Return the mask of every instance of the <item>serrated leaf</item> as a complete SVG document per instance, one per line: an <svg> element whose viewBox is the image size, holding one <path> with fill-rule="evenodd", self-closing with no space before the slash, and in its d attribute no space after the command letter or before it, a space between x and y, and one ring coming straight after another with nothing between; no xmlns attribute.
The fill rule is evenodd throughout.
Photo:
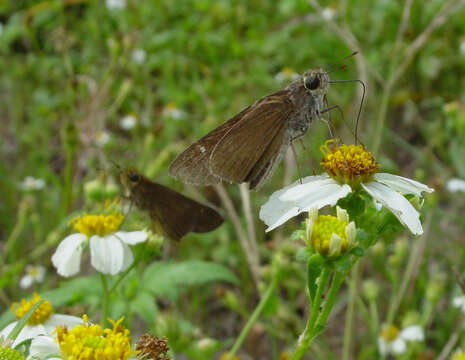
<svg viewBox="0 0 465 360"><path fill-rule="evenodd" d="M143 283L146 289L150 290L153 294L162 295L174 298L183 290L188 286L198 285L218 281L224 281L237 284L238 280L234 274L224 266L215 263L202 261L193 260L179 263L163 262L156 262L147 268L143 276Z"/></svg>

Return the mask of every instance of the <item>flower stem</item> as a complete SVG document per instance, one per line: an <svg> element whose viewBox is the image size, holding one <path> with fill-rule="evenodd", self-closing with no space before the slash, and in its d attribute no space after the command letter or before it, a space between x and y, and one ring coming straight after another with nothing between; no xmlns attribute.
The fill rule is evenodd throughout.
<svg viewBox="0 0 465 360"><path fill-rule="evenodd" d="M328 292L327 299L324 306L322 311L317 321L317 328L324 325L328 317L336 299L336 296L343 281L345 273L341 272L335 272L331 284L330 288ZM314 336L318 334L315 333Z"/></svg>
<svg viewBox="0 0 465 360"><path fill-rule="evenodd" d="M101 324L102 328L104 327L108 312L109 301L110 293L108 290L108 287L107 280L104 274L100 274L100 279L101 277L103 295L102 312L100 324Z"/></svg>
<svg viewBox="0 0 465 360"><path fill-rule="evenodd" d="M322 298L324 290L328 281L331 270L328 267L324 267L320 276L316 293L315 297L312 304L308 320L304 332L300 336L297 342L296 347L288 360L297 360L302 359L309 347L314 337L315 323L318 317L319 311L320 313L320 308L323 298Z"/></svg>
<svg viewBox="0 0 465 360"><path fill-rule="evenodd" d="M350 347L352 331L352 327L353 321L355 304L357 295L356 290L358 278L359 268L358 263L356 263L353 268L352 273L349 284L349 298L347 311L346 316L344 332L343 348L342 355L342 359L345 360L349 359L350 353Z"/></svg>
<svg viewBox="0 0 465 360"><path fill-rule="evenodd" d="M226 360L231 360L241 346L252 327L254 323L255 323L277 287L278 283L278 276L275 276L252 314L244 327L235 342L232 348L229 352Z"/></svg>

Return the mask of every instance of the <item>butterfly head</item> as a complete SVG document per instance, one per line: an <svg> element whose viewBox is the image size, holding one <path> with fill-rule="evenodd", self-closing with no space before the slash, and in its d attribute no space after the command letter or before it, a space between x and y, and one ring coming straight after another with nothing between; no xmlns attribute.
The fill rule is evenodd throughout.
<svg viewBox="0 0 465 360"><path fill-rule="evenodd" d="M137 170L133 168L128 168L130 169L125 169L120 171L120 179L122 184L125 189L126 193L131 193L132 189L139 184L143 177L142 176Z"/></svg>
<svg viewBox="0 0 465 360"><path fill-rule="evenodd" d="M312 69L314 70L309 70L303 74L302 78L302 82L305 89L309 92L316 95L323 95L327 92L329 85L329 77L326 71L322 69Z"/></svg>

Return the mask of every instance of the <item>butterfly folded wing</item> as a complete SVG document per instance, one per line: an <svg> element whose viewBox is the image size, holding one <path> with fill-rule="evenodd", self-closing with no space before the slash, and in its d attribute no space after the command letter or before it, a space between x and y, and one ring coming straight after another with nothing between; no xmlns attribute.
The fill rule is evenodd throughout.
<svg viewBox="0 0 465 360"><path fill-rule="evenodd" d="M221 179L210 172L209 162L211 154L215 146L230 129L243 117L244 113L247 113L250 105L235 116L223 124L219 126L203 137L191 145L172 162L169 168L169 174L187 184L200 185L210 185L220 183Z"/></svg>
<svg viewBox="0 0 465 360"><path fill-rule="evenodd" d="M153 183L154 186L161 187L160 191L157 191L157 198L153 208L149 213L151 218L156 224L155 230L161 229L163 233L174 240L178 240L190 232L202 233L211 231L215 229L223 223L223 219L220 214L213 209L188 198L174 191L159 184Z"/></svg>
<svg viewBox="0 0 465 360"><path fill-rule="evenodd" d="M212 173L224 180L234 183L251 182L251 188L259 185L270 176L283 152L289 144L287 137L287 130L288 120L293 111L293 106L286 89L263 98L251 106L249 110L223 137L214 148L210 158L210 169Z"/></svg>

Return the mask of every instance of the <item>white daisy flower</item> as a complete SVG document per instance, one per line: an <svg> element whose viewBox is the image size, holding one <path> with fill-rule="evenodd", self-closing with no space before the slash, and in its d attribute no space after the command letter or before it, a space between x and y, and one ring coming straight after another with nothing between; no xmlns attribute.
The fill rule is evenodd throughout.
<svg viewBox="0 0 465 360"><path fill-rule="evenodd" d="M448 180L446 184L446 187L448 191L452 193L461 192L465 192L465 180L463 180L459 178L453 178L449 180Z"/></svg>
<svg viewBox="0 0 465 360"><path fill-rule="evenodd" d="M321 15L325 20L329 20L333 19L336 13L335 9L331 7L325 7L322 11Z"/></svg>
<svg viewBox="0 0 465 360"><path fill-rule="evenodd" d="M407 327L400 331L398 328L392 325L385 325L378 339L378 344L379 352L384 356L388 354L392 354L396 355L405 353L407 349L407 342L414 341L424 341L424 332L422 327L418 325L412 325Z"/></svg>
<svg viewBox="0 0 465 360"><path fill-rule="evenodd" d="M287 82L295 80L299 77L299 74L295 72L292 68L286 67L280 71L280 72L275 75L275 79L276 81L281 83L283 82Z"/></svg>
<svg viewBox="0 0 465 360"><path fill-rule="evenodd" d="M52 334L57 326L66 326L71 328L78 324L82 323L82 319L74 316L61 314L54 314L52 304L48 301L44 301L29 318L27 323L13 342L13 347L29 339L32 339L40 335L52 335ZM31 300L22 299L20 304L13 304L16 317L19 319L25 315L41 298L36 292ZM15 321L4 328L0 333L0 337L7 338L18 322Z"/></svg>
<svg viewBox="0 0 465 360"><path fill-rule="evenodd" d="M134 115L130 114L128 115L127 115L120 120L120 124L121 128L125 130L129 130L133 129L136 125L137 123L137 119Z"/></svg>
<svg viewBox="0 0 465 360"><path fill-rule="evenodd" d="M363 189L375 200L392 212L404 226L408 228L413 234L418 235L423 233L418 211L414 207L402 194L413 194L420 197L422 193L435 191L425 185L410 179L386 173L377 173L378 165L372 154L364 149L362 145L341 145L329 150L326 143L321 149L325 153L322 163L328 173L317 176L309 176L272 194L268 201L261 207L260 217L268 227L266 231L270 231L281 225L293 217L312 208L319 209L327 205L334 206L338 200L345 197L354 190Z"/></svg>
<svg viewBox="0 0 465 360"><path fill-rule="evenodd" d="M131 54L131 58L134 63L141 64L145 62L146 57L146 53L143 49L137 48L133 50Z"/></svg>
<svg viewBox="0 0 465 360"><path fill-rule="evenodd" d="M28 288L33 284L37 282L37 283L41 283L44 279L45 275L45 268L46 267L38 265L40 266L27 265L25 271L26 269L26 275L23 276L20 280L20 287L24 289Z"/></svg>
<svg viewBox="0 0 465 360"><path fill-rule="evenodd" d="M105 5L106 3L106 7L110 10L120 10L125 8L126 6L126 0L106 0Z"/></svg>
<svg viewBox="0 0 465 360"><path fill-rule="evenodd" d="M102 147L103 147L110 141L111 137L110 133L106 131L100 131L95 134L95 142L97 146Z"/></svg>
<svg viewBox="0 0 465 360"><path fill-rule="evenodd" d="M32 191L39 190L43 189L45 185L45 181L44 180L39 178L35 178L31 176L27 176L19 185L22 190L27 191Z"/></svg>
<svg viewBox="0 0 465 360"><path fill-rule="evenodd" d="M121 214L112 214L110 215L85 215L74 219L70 222L78 232L67 236L58 246L52 257L52 262L60 275L66 277L72 276L79 272L82 252L83 249L88 243L90 248L91 262L92 266L99 272L106 274L114 275L126 270L133 263L133 255L128 245L134 245L143 242L147 239L147 233L143 231L126 232L118 230L124 218Z"/></svg>
<svg viewBox="0 0 465 360"><path fill-rule="evenodd" d="M184 118L185 116L186 115L184 111L178 108L177 107L174 103L168 103L163 109L162 114L164 117L168 117L177 120Z"/></svg>
<svg viewBox="0 0 465 360"><path fill-rule="evenodd" d="M121 324L123 318L115 322L110 320L113 325L113 329L103 328L99 325L90 323L85 314L80 324L71 329L66 326L58 326L56 329L56 335L48 336L38 336L32 340L29 351L30 355L33 359L40 359L45 358L54 360L69 359L79 359L86 353L86 359L98 359L107 360L111 359L128 360L137 359L132 355L136 354L131 344L130 331ZM53 355L56 357L47 357Z"/></svg>
<svg viewBox="0 0 465 360"><path fill-rule="evenodd" d="M459 295L461 296L454 297L453 302L453 306L459 308L465 315L465 295Z"/></svg>

